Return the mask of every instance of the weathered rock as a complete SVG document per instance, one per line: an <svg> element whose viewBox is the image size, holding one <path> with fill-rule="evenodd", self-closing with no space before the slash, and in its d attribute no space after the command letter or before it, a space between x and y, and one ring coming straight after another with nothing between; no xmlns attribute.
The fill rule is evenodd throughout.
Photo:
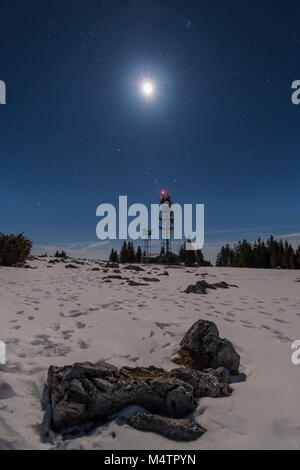
<svg viewBox="0 0 300 470"><path fill-rule="evenodd" d="M198 282L194 285L189 285L185 291L184 292L188 294L192 293L201 294L207 294L207 289L210 285L204 280L200 280L202 281L196 281Z"/></svg>
<svg viewBox="0 0 300 470"><path fill-rule="evenodd" d="M119 264L115 262L109 262L104 266L107 268L117 269L119 268Z"/></svg>
<svg viewBox="0 0 300 470"><path fill-rule="evenodd" d="M48 382L52 413L52 421L54 428L58 430L90 421L99 420L104 421L112 414L132 405L143 406L147 411L169 417L176 418L184 417L194 411L197 405L194 387L188 383L176 378L174 374L153 367L145 368L123 368L119 370L103 361L96 364L86 363L77 363L72 366L58 367L50 366L48 374Z"/></svg>
<svg viewBox="0 0 300 470"><path fill-rule="evenodd" d="M79 265L85 265L85 262L84 261L80 261L75 259L70 260L72 261L72 263Z"/></svg>
<svg viewBox="0 0 300 470"><path fill-rule="evenodd" d="M104 279L112 279L121 280L122 278L122 276L120 275L110 275L103 278Z"/></svg>
<svg viewBox="0 0 300 470"><path fill-rule="evenodd" d="M207 431L197 423L189 419L176 419L168 418L157 415L142 413L138 413L129 420L129 425L137 430L157 433L175 441L190 441L195 440L202 436Z"/></svg>
<svg viewBox="0 0 300 470"><path fill-rule="evenodd" d="M229 289L227 288L231 287L235 287L237 288L239 287L233 284L228 284L228 283L224 281L220 281L222 282L216 283L213 285L217 288Z"/></svg>
<svg viewBox="0 0 300 470"><path fill-rule="evenodd" d="M105 362L93 364L88 362L62 367L50 366L48 374L48 386L51 405L53 427L57 430L61 430L86 423L104 422L112 415L129 406L135 405L143 407L152 414L142 414L132 418L130 424L137 429L156 432L172 439L185 440L195 439L205 432L203 428L189 420L177 420L191 414L196 408L198 399L205 396L214 397L229 396L232 392L229 374L238 372L240 358L233 346L228 340L219 338L219 333L215 324L209 321L199 320L190 329L182 340L178 363L188 365L188 368L177 368L168 372L153 366L146 368L132 368L124 367L119 369Z"/></svg>
<svg viewBox="0 0 300 470"><path fill-rule="evenodd" d="M219 336L219 332L217 326L212 322L204 320L199 320L193 325L185 335L180 344L181 348L179 352L180 359L176 362L182 365L187 365L198 370L202 370L210 368L217 369L220 367L225 367L231 374L237 374L240 363L240 357L231 342L226 339L221 339Z"/></svg>
<svg viewBox="0 0 300 470"><path fill-rule="evenodd" d="M78 266L76 266L72 264L68 264L64 267L67 269L79 269Z"/></svg>
<svg viewBox="0 0 300 470"><path fill-rule="evenodd" d="M189 285L185 291L184 292L188 294L190 293L203 294L207 294L207 289L217 290L215 289L220 288L226 289L230 287L239 287L235 285L231 285L223 281L222 281L218 283L210 284L207 281L203 280L199 280L201 281L197 281L195 285Z"/></svg>
<svg viewBox="0 0 300 470"><path fill-rule="evenodd" d="M142 281L149 282L160 282L160 280L156 278L145 277L141 278L144 280Z"/></svg>
<svg viewBox="0 0 300 470"><path fill-rule="evenodd" d="M187 368L179 368L171 371L175 377L193 386L196 398L198 399L202 397L214 397L212 398L231 396L232 390L229 384L230 380L228 369L221 367L215 370L213 369L207 369L203 371L199 371Z"/></svg>
<svg viewBox="0 0 300 470"><path fill-rule="evenodd" d="M140 267L141 266L131 265L126 265L124 269L132 270L138 272L144 271L146 270Z"/></svg>
<svg viewBox="0 0 300 470"><path fill-rule="evenodd" d="M129 280L128 283L128 285L134 287L143 286L147 286L150 284L137 282L135 281Z"/></svg>

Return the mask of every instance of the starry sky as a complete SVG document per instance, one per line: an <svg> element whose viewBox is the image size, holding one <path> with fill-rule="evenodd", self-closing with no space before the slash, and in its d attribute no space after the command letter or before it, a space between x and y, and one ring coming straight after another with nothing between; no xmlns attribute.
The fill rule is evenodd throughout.
<svg viewBox="0 0 300 470"><path fill-rule="evenodd" d="M100 243L96 236L96 207L103 202L117 204L119 195L127 195L130 203L157 204L160 190L165 188L176 203L205 203L205 253L213 259L221 244L244 238L251 240L272 234L287 238L294 243L300 243L299 175L300 171L299 147L300 107L291 103L291 83L300 78L300 5L299 1L265 0L50 0L1 0L0 31L0 79L5 81L7 89L7 104L0 107L0 230L6 232L24 232L33 241L36 252L51 251L57 248L67 248L68 253L80 256L104 257L112 246L109 242ZM147 102L139 89L144 76L155 82L154 98Z"/></svg>

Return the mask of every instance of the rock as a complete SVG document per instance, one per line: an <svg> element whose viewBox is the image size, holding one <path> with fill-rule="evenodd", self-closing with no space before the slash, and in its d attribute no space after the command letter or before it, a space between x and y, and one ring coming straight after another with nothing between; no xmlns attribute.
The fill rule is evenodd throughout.
<svg viewBox="0 0 300 470"><path fill-rule="evenodd" d="M202 280L200 281L196 281L198 282L194 285L189 285L185 291L184 292L188 294L192 293L201 294L207 294L207 289L209 285L206 281Z"/></svg>
<svg viewBox="0 0 300 470"><path fill-rule="evenodd" d="M140 267L141 266L132 265L128 265L123 269L127 269L139 272L144 271L146 270Z"/></svg>
<svg viewBox="0 0 300 470"><path fill-rule="evenodd" d="M184 292L188 294L190 293L203 294L207 294L207 289L217 290L215 289L220 288L226 289L230 287L239 287L235 285L231 285L223 281L222 281L218 283L210 284L207 281L203 280L199 280L201 281L197 281L195 285L189 285L185 291Z"/></svg>
<svg viewBox="0 0 300 470"><path fill-rule="evenodd" d="M121 280L122 278L122 276L120 275L110 275L103 278L104 279L114 279Z"/></svg>
<svg viewBox="0 0 300 470"><path fill-rule="evenodd" d="M216 283L213 285L217 288L221 288L226 289L230 287L234 287L238 288L239 287L233 284L229 284L226 282L222 281L218 283Z"/></svg>
<svg viewBox="0 0 300 470"><path fill-rule="evenodd" d="M160 280L156 278L143 277L142 280L146 282L160 282Z"/></svg>
<svg viewBox="0 0 300 470"><path fill-rule="evenodd" d="M96 267L94 267L90 269L92 270L90 271L96 271L94 272L99 271L100 271L100 268Z"/></svg>
<svg viewBox="0 0 300 470"><path fill-rule="evenodd" d="M64 267L67 269L79 269L79 267L72 264L68 264Z"/></svg>
<svg viewBox="0 0 300 470"><path fill-rule="evenodd" d="M220 367L225 367L231 374L237 374L240 363L240 357L231 342L226 339L221 339L219 336L219 332L217 326L212 322L204 320L199 320L193 325L185 335L180 344L181 348L179 352L180 359L176 363L183 365L187 365L195 369L200 370L209 369L207 368L217 369Z"/></svg>
<svg viewBox="0 0 300 470"><path fill-rule="evenodd" d="M123 368L119 370L115 367L104 362L94 364L88 363L77 363L71 366L59 367L50 366L48 374L48 383L51 406L53 427L57 430L92 421L106 421L110 415L116 413L129 406L135 405L143 407L149 412L173 418L183 417L193 412L197 405L194 387L188 383L176 378L174 374L152 366L148 368Z"/></svg>
<svg viewBox="0 0 300 470"><path fill-rule="evenodd" d="M129 280L128 283L129 286L147 286L150 284L136 282L136 281Z"/></svg>
<svg viewBox="0 0 300 470"><path fill-rule="evenodd" d="M119 264L114 262L108 262L105 266L105 268L119 269L117 268L119 268Z"/></svg>
<svg viewBox="0 0 300 470"><path fill-rule="evenodd" d="M160 276L169 276L169 275L168 271L163 271L165 272L158 275Z"/></svg>
<svg viewBox="0 0 300 470"><path fill-rule="evenodd" d="M196 399L204 397L210 397L214 398L230 396L232 393L232 389L229 384L230 380L228 369L221 367L215 370L213 369L208 369L203 371L199 371L187 368L179 368L171 371L175 377L193 386Z"/></svg>
<svg viewBox="0 0 300 470"><path fill-rule="evenodd" d="M2 380L0 380L0 400L6 400L17 396L10 384Z"/></svg>
<svg viewBox="0 0 300 470"><path fill-rule="evenodd" d="M138 413L129 420L129 425L135 429L142 431L157 433L175 441L190 441L195 440L202 436L207 431L197 423L189 419L176 419L168 418L157 415L142 413Z"/></svg>
<svg viewBox="0 0 300 470"><path fill-rule="evenodd" d="M49 259L48 264L55 264L61 262L59 260L55 259L51 260L50 261Z"/></svg>

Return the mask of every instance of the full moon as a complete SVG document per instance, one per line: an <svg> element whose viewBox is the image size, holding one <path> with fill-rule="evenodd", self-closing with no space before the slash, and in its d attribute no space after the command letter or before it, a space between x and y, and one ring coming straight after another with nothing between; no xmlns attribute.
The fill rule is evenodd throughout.
<svg viewBox="0 0 300 470"><path fill-rule="evenodd" d="M142 84L142 91L145 96L149 98L154 92L154 84L149 81L147 81Z"/></svg>

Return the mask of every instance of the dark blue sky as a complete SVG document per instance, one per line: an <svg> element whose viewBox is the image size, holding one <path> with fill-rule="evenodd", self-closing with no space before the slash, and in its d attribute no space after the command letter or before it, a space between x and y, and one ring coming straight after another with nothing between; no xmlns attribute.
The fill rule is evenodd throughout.
<svg viewBox="0 0 300 470"><path fill-rule="evenodd" d="M103 202L117 203L118 195L127 194L130 202L157 203L159 191L165 187L179 203L205 203L206 249L212 257L220 243L246 237L250 240L265 234L286 235L296 243L300 238L299 176L299 141L300 107L291 103L291 83L300 78L300 3L296 1L268 0L259 1L127 0L2 0L0 20L0 77L7 85L7 104L0 106L0 230L7 232L25 232L34 242L37 249L64 247L79 254L103 255L108 246L90 246L96 243L96 207ZM139 91L140 79L146 75L154 80L157 90L154 99L148 104Z"/></svg>

